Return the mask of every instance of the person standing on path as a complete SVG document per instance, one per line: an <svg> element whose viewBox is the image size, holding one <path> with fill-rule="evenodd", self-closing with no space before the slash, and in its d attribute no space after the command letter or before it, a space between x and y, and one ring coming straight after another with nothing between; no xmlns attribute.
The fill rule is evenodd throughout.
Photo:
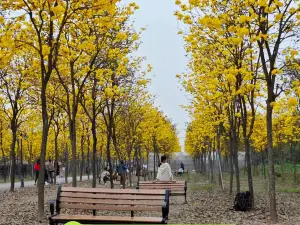
<svg viewBox="0 0 300 225"><path fill-rule="evenodd" d="M119 169L120 179L120 184L121 188L125 189L125 183L126 171L127 169L125 165L123 160L121 160L119 166L118 171Z"/></svg>
<svg viewBox="0 0 300 225"><path fill-rule="evenodd" d="M35 186L38 179L40 167L40 159L38 159L34 165L34 169L36 177L35 175Z"/></svg>
<svg viewBox="0 0 300 225"><path fill-rule="evenodd" d="M184 170L184 166L183 162L181 162L181 166L179 166L183 169L181 170Z"/></svg>
<svg viewBox="0 0 300 225"><path fill-rule="evenodd" d="M53 175L54 171L55 171L53 163L52 165L52 161L50 158L46 167L47 172L48 174L48 178L50 178L50 183L53 184Z"/></svg>

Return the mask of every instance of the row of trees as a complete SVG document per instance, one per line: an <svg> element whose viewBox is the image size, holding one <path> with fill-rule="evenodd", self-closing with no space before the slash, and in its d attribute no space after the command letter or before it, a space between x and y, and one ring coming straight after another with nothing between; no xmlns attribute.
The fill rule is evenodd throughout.
<svg viewBox="0 0 300 225"><path fill-rule="evenodd" d="M72 186L76 186L77 160L82 162L81 173L85 159L91 160L93 178L92 187L96 187L96 159L97 155L108 162L112 174L112 159L124 159L130 162L135 155L140 159L153 150L165 153L179 150L179 143L174 125L163 113L153 106L153 99L147 92L147 84L146 73L151 71L151 67L143 68L143 58L133 56L133 52L138 49L141 33L134 30L130 18L139 7L133 3L126 5L117 0L99 0L95 1L83 0L70 1L52 0L9 0L0 2L0 56L1 150L3 162L11 161L11 191L14 190L16 159L16 147L17 139L24 139L24 159L31 162L38 157L42 160L38 185L38 219L42 219L44 215L44 181L45 161L48 156L59 161L64 153L72 162ZM10 133L6 132L9 126Z"/></svg>
<svg viewBox="0 0 300 225"><path fill-rule="evenodd" d="M203 161L207 154L210 162L213 151L230 157L231 179L230 193L232 191L233 175L235 170L236 186L236 192L240 191L238 156L239 149L245 151L249 188L254 206L254 192L252 174L250 149L253 148L257 151L268 151L270 215L272 220L277 220L275 185L274 156L274 147L282 148L282 144L287 143L294 146L299 142L299 109L300 103L299 94L299 72L300 64L297 58L299 47L300 10L299 1L295 0L225 1L210 0L206 1L194 0L184 1L176 0L176 4L181 8L174 14L185 26L178 33L184 37L186 50L189 58L188 66L189 70L186 74L178 75L184 87L193 97L191 104L187 108L193 119L188 128L186 138L186 150L195 157L196 161Z"/></svg>

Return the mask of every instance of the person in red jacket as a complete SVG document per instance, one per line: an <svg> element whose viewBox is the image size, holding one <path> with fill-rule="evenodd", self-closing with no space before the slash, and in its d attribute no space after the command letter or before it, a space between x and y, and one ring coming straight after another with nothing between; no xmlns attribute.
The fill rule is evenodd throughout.
<svg viewBox="0 0 300 225"><path fill-rule="evenodd" d="M36 175L35 180L35 186L38 179L40 167L40 159L38 159L36 163L34 165L34 170Z"/></svg>

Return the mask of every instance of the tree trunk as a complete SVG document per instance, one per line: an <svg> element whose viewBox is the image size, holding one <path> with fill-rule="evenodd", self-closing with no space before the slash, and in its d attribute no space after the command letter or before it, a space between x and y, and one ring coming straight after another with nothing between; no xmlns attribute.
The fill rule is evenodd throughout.
<svg viewBox="0 0 300 225"><path fill-rule="evenodd" d="M1 119L0 124L0 137L1 135L0 139L1 149L3 160L3 175L4 181L6 184L7 178L7 172L6 157L4 152L3 139L3 123Z"/></svg>
<svg viewBox="0 0 300 225"><path fill-rule="evenodd" d="M293 182L295 186L297 183L297 160L296 149L293 143L291 143L291 148L293 156Z"/></svg>
<svg viewBox="0 0 300 225"><path fill-rule="evenodd" d="M97 144L97 140L96 127L96 123L95 118L92 123L92 134L93 140L92 159L92 188L96 188L96 181L97 177L96 172L96 160ZM112 178L112 173L111 176Z"/></svg>
<svg viewBox="0 0 300 225"><path fill-rule="evenodd" d="M110 120L107 133L106 151L107 160L109 165L110 178L111 177L113 176L113 172L111 156L110 147L111 143L112 131L112 127L111 120ZM111 187L113 190L114 186L113 179L110 179Z"/></svg>
<svg viewBox="0 0 300 225"><path fill-rule="evenodd" d="M72 187L76 187L77 185L77 160L76 139L76 125L75 116L73 116L73 119L69 121L70 123L70 137L71 141L72 155Z"/></svg>
<svg viewBox="0 0 300 225"><path fill-rule="evenodd" d="M54 184L58 183L57 182L56 177L57 177L56 175L58 167L58 156L59 152L58 151L58 133L56 133L55 136L55 163L54 167L55 165L54 178Z"/></svg>
<svg viewBox="0 0 300 225"><path fill-rule="evenodd" d="M82 178L84 170L84 164L85 162L84 157L85 159L84 154L84 138L82 134L81 137L81 141L80 139L81 143L80 141L81 145L81 158L80 173L80 181L82 181Z"/></svg>
<svg viewBox="0 0 300 225"><path fill-rule="evenodd" d="M209 150L209 157L210 171L210 182L213 183L214 183L214 172L213 169L214 171L213 165L212 154L211 156L212 153L210 148Z"/></svg>
<svg viewBox="0 0 300 225"><path fill-rule="evenodd" d="M88 136L87 142L88 146L87 157L88 170L87 177L88 175L88 180L90 180L90 137Z"/></svg>
<svg viewBox="0 0 300 225"><path fill-rule="evenodd" d="M68 145L66 142L65 147L65 161L66 159L65 166L65 183L69 183L68 182L69 168L68 170L69 166L69 156L68 149Z"/></svg>
<svg viewBox="0 0 300 225"><path fill-rule="evenodd" d="M21 139L20 154L20 176L21 184L20 188L24 188L24 173L23 158L23 148L22 139Z"/></svg>
<svg viewBox="0 0 300 225"><path fill-rule="evenodd" d="M146 173L148 177L148 180L150 180L149 171L149 152L147 149L147 168L146 172L148 173ZM146 181L146 178L145 179Z"/></svg>
<svg viewBox="0 0 300 225"><path fill-rule="evenodd" d="M11 173L10 171L11 182L10 191L13 192L14 190L15 181L16 165L16 161L15 148L17 136L16 131L17 133L17 128L14 119L11 122L12 139L11 146L11 153L10 151L11 159Z"/></svg>
<svg viewBox="0 0 300 225"><path fill-rule="evenodd" d="M38 221L42 221L44 217L44 195L45 175L45 160L47 148L47 144L49 128L48 122L47 105L46 88L46 84L44 80L42 80L41 98L42 106L42 118L43 124L42 141L41 145L40 164L40 168L38 182Z"/></svg>
<svg viewBox="0 0 300 225"><path fill-rule="evenodd" d="M274 161L273 146L272 125L272 105L271 107L272 98L270 99L271 95L272 97L273 95L270 91L270 87L268 87L268 91L267 112L267 137L268 157L269 177L269 193L270 205L269 203L270 211L270 216L272 221L277 221L276 197L275 188L275 176Z"/></svg>
<svg viewBox="0 0 300 225"><path fill-rule="evenodd" d="M236 188L238 194L240 191L240 179L239 172L238 155L238 139L236 135L236 133L234 130L233 135L233 161L235 169L236 181Z"/></svg>
<svg viewBox="0 0 300 225"><path fill-rule="evenodd" d="M130 154L128 154L129 164L128 162L129 170L129 179L130 187L132 187L132 173L130 173L134 171L131 171L132 166L131 161ZM126 188L124 187L123 187L124 189Z"/></svg>
<svg viewBox="0 0 300 225"><path fill-rule="evenodd" d="M231 196L233 192L233 182L234 172L233 157L233 147L232 138L230 134L229 141L229 149L230 153L229 157L230 169L230 185L229 192Z"/></svg>
<svg viewBox="0 0 300 225"><path fill-rule="evenodd" d="M254 207L254 194L253 181L251 168L250 151L250 145L249 141L247 137L244 137L245 152L246 152L245 156L247 164L248 183L248 186L250 194L252 199L251 198L252 207ZM245 125L246 127L246 124Z"/></svg>
<svg viewBox="0 0 300 225"><path fill-rule="evenodd" d="M284 160L284 153L283 149L280 148L280 151L281 155L280 153L281 157L281 173L282 177L281 175L282 179L282 181L283 183L285 179L284 166L285 163L284 162L285 158Z"/></svg>
<svg viewBox="0 0 300 225"><path fill-rule="evenodd" d="M157 178L156 177L156 139L157 138L153 137L153 145L154 149L153 154L153 161L154 165L153 163L154 168L154 172L153 179Z"/></svg>
<svg viewBox="0 0 300 225"><path fill-rule="evenodd" d="M221 159L221 135L220 128L218 128L217 141L217 149L216 154L218 159L219 167L219 185L221 186L222 190L224 189L223 182L223 176L222 172Z"/></svg>

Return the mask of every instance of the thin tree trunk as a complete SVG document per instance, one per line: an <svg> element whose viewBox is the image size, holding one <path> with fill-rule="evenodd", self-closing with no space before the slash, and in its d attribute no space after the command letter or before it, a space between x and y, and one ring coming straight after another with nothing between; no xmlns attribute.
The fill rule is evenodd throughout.
<svg viewBox="0 0 300 225"><path fill-rule="evenodd" d="M81 143L81 158L80 173L80 181L82 181L82 178L84 170L84 164L85 162L84 157L85 159L84 154L84 138L82 134L81 137L81 141L80 139Z"/></svg>
<svg viewBox="0 0 300 225"><path fill-rule="evenodd" d="M213 169L214 171L213 165L211 148L209 150L209 157L210 171L210 180L213 184L214 182L214 173Z"/></svg>
<svg viewBox="0 0 300 225"><path fill-rule="evenodd" d="M23 158L23 148L22 139L21 139L20 154L20 176L21 184L20 188L24 188L24 173Z"/></svg>
<svg viewBox="0 0 300 225"><path fill-rule="evenodd" d="M58 167L58 153L59 155L58 148L58 133L56 133L55 136L55 164L54 179L54 183L55 185L57 181L56 180L57 175L56 177L56 175Z"/></svg>
<svg viewBox="0 0 300 225"><path fill-rule="evenodd" d="M245 156L247 164L248 183L248 186L250 194L252 199L251 198L252 207L254 207L254 194L253 181L251 168L250 151L250 145L249 141L247 137L244 137L244 142L246 155Z"/></svg>
<svg viewBox="0 0 300 225"><path fill-rule="evenodd" d="M113 172L111 156L110 147L111 143L112 131L112 127L111 120L110 120L107 133L106 151L107 160L109 165L110 178L111 177L113 176ZM111 187L113 190L114 186L113 179L110 179Z"/></svg>
<svg viewBox="0 0 300 225"><path fill-rule="evenodd" d="M17 134L16 135L17 130L16 125L14 121L12 121L11 124L12 135L11 150L10 154L11 156L11 173L10 171L11 182L10 191L13 192L14 190L15 181L16 165L15 147L16 144Z"/></svg>
<svg viewBox="0 0 300 225"><path fill-rule="evenodd" d="M92 154L92 177L93 175L92 182L92 188L96 188L96 181L97 177L96 172L96 164L97 166L96 160L97 144L97 139L96 128L96 124L95 117L92 123L92 135L93 139ZM110 169L111 171L111 168Z"/></svg>
<svg viewBox="0 0 300 225"><path fill-rule="evenodd" d="M295 186L297 183L297 160L296 149L293 143L291 143L291 148L293 156L293 182Z"/></svg>
<svg viewBox="0 0 300 225"><path fill-rule="evenodd" d="M75 116L73 116L73 118L70 122L71 129L70 130L71 145L72 151L72 187L76 187L77 185L77 160L76 139L76 127Z"/></svg>
<svg viewBox="0 0 300 225"><path fill-rule="evenodd" d="M65 161L66 159L65 166L65 183L69 183L68 182L69 168L68 170L69 166L69 156L68 149L68 145L66 142L65 147Z"/></svg>
<svg viewBox="0 0 300 225"><path fill-rule="evenodd" d="M230 153L229 157L230 169L230 185L229 192L231 196L233 192L233 182L234 172L233 157L233 147L232 138L230 134L229 141L229 149Z"/></svg>
<svg viewBox="0 0 300 225"><path fill-rule="evenodd" d="M42 104L42 118L43 124L42 141L41 145L40 164L40 168L38 182L38 221L42 221L44 217L44 204L45 204L44 200L44 196L45 176L45 161L47 148L47 144L49 128L48 120L47 103L46 90L46 86L47 82L42 78L41 100Z"/></svg>
<svg viewBox="0 0 300 225"><path fill-rule="evenodd" d="M281 155L280 153L281 157L281 168L282 182L284 182L285 178L284 165L285 167L284 163L285 165L284 161L285 161L284 157L284 153L283 149L280 148L280 151Z"/></svg>
<svg viewBox="0 0 300 225"><path fill-rule="evenodd" d="M0 135L1 135L0 139L1 149L3 160L3 167L4 165L3 171L3 175L4 181L6 184L7 178L7 172L6 157L4 152L3 139L3 123L1 119L0 124Z"/></svg>
<svg viewBox="0 0 300 225"><path fill-rule="evenodd" d="M238 155L238 145L237 141L238 141L235 131L233 133L233 161L235 169L236 181L236 189L238 194L240 191L240 177L239 172Z"/></svg>
<svg viewBox="0 0 300 225"><path fill-rule="evenodd" d="M270 211L270 216L272 221L277 221L276 196L275 189L275 176L274 159L273 146L272 125L272 108L271 103L270 96L273 96L273 94L270 94L270 87L268 87L268 91L267 112L267 136L268 156L269 177L269 193L270 205L269 203Z"/></svg>
<svg viewBox="0 0 300 225"><path fill-rule="evenodd" d="M87 172L88 180L90 180L90 136L88 136L87 143L88 147L87 152L87 157L88 171L87 170L88 174Z"/></svg>

